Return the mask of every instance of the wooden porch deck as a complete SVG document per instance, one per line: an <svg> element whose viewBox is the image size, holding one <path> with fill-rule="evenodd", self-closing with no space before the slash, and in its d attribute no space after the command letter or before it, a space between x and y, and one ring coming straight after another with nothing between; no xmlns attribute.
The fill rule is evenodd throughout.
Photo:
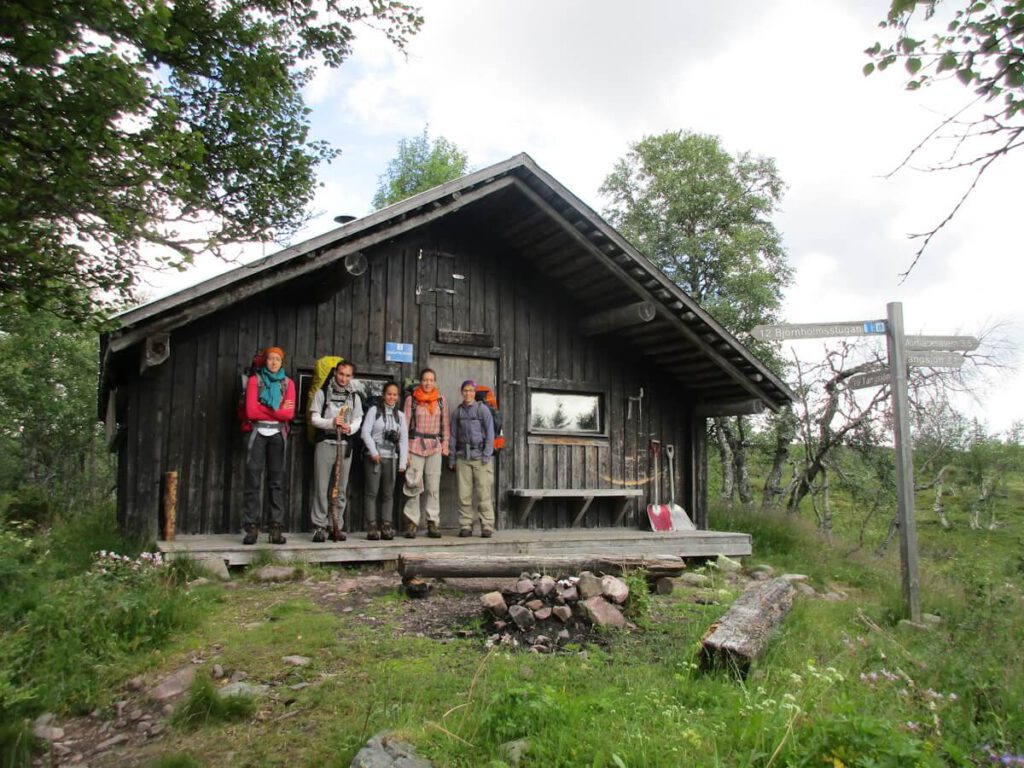
<svg viewBox="0 0 1024 768"><path fill-rule="evenodd" d="M499 556L516 555L590 554L632 556L673 555L688 558L714 557L720 554L735 557L751 555L751 538L749 534L713 531L658 532L621 528L599 529L519 529L497 530L491 539L483 539L478 534L469 538L458 538L456 531L445 530L442 539L429 539L422 531L416 539L405 539L400 534L393 541L367 541L364 532L352 533L345 542L312 543L309 533L288 533L286 545L270 546L264 532L258 545L242 546L240 534L200 535L182 535L171 541L158 541L158 548L168 559L181 556L222 558L229 566L247 565L259 551L268 550L281 560L299 560L312 563L351 564L396 561L400 555L450 553Z"/></svg>

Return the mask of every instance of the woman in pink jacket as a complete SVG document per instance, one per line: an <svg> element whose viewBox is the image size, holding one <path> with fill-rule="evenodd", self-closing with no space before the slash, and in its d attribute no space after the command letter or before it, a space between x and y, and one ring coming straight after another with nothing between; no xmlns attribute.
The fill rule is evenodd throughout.
<svg viewBox="0 0 1024 768"><path fill-rule="evenodd" d="M289 425L294 416L296 395L294 382L287 376L283 366L285 357L283 349L273 346L264 351L264 365L247 381L245 413L252 426L246 458L243 517L245 536L242 544L251 545L257 542L260 530L261 512L260 492L264 470L266 470L270 510L270 543L275 544L287 543L283 533L285 508L283 487L286 449Z"/></svg>

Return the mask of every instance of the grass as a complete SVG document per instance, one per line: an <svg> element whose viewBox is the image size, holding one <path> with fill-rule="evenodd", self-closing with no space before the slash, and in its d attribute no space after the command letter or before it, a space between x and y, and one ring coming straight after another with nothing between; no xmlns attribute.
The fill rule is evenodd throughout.
<svg viewBox="0 0 1024 768"><path fill-rule="evenodd" d="M851 538L858 526L839 526L830 540L792 516L715 510L711 525L753 534L755 562L769 562L777 571L804 572L818 591L842 590L850 598L839 602L800 599L745 681L724 672L701 673L695 661L701 635L725 610L737 587L709 568L721 605L696 605L683 589L670 596L645 595L639 632L611 634L609 649L588 647L553 656L485 649L479 637L440 642L398 631L406 601L396 592L383 593L353 613L341 613L317 602L302 583L260 584L241 578L230 592L214 586L187 593L156 584L94 595L82 573L69 573L53 594L62 611L48 612L37 605L21 618L24 633L31 615L37 642L102 671L96 689L58 682L73 669L55 660L59 674L9 678L5 694L17 713L37 712L43 698L16 703L26 689L41 697L66 688L78 709L141 669L154 678L186 664L197 651L206 662L172 731L135 755L139 764L172 765L218 764L332 766L346 764L376 731L391 729L439 766L505 766L504 744L522 738L529 742L521 766L978 766L997 756L1024 754L1024 672L1017 660L1024 615L1023 487L1013 483L998 512L1004 527L994 531L944 530L927 520L927 499L921 499L922 592L925 610L943 617L937 630L924 631L900 627L899 561L894 550L880 558ZM272 689L249 710L224 710L206 670L214 661ZM155 601L173 594L186 601L149 622ZM287 667L280 658L294 653L310 657L308 667ZM71 600L80 600L102 619L75 612ZM72 640L72 622L89 642ZM96 638L103 633L121 638L111 645ZM885 535L882 520L869 536Z"/></svg>

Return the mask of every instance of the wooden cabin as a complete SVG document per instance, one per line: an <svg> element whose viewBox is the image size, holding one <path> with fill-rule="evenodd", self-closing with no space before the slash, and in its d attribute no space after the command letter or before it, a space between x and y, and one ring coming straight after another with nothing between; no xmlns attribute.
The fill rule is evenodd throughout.
<svg viewBox="0 0 1024 768"><path fill-rule="evenodd" d="M459 401L458 386L466 378L497 386L507 446L499 454L494 488L498 528L645 527L645 508L656 492L667 502L673 472L677 498L701 528L706 528L706 418L783 407L793 395L780 379L601 218L526 155L519 155L338 227L313 239L121 315L118 328L102 337L101 415L118 458L118 517L125 534L155 541L162 530L162 476L178 471L176 530L178 534L229 534L241 529L244 443L236 415L241 372L256 350L275 343L287 351L286 369L300 389L300 411L289 439L287 459L288 530L308 531L313 448L306 439L304 404L316 358L338 354L357 364L357 377L369 392L391 377L404 383L429 364L453 407ZM354 466L345 528L363 531L361 467ZM442 527L457 527L454 475L443 473ZM675 447L675 465L653 466L651 439Z"/></svg>

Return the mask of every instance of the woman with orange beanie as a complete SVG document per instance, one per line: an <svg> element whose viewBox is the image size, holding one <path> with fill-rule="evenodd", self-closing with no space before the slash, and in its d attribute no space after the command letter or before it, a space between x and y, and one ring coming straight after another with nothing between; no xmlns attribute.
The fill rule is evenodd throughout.
<svg viewBox="0 0 1024 768"><path fill-rule="evenodd" d="M280 347L272 346L265 350L263 366L247 380L245 414L252 425L246 458L243 519L245 534L242 544L251 545L257 542L260 530L261 512L260 492L264 470L266 470L270 510L270 543L275 544L287 543L283 533L285 508L283 487L286 448L289 425L295 414L295 386L284 370L285 353Z"/></svg>
<svg viewBox="0 0 1024 768"><path fill-rule="evenodd" d="M442 456L447 456L450 430L448 404L437 388L435 371L426 367L420 374L420 383L406 400L404 408L405 419L409 427L409 450L408 465L403 492L408 497L403 510L405 521L405 538L415 538L421 514L420 501L421 494L426 497L427 535L432 538L440 538L440 498L439 493L442 463Z"/></svg>

